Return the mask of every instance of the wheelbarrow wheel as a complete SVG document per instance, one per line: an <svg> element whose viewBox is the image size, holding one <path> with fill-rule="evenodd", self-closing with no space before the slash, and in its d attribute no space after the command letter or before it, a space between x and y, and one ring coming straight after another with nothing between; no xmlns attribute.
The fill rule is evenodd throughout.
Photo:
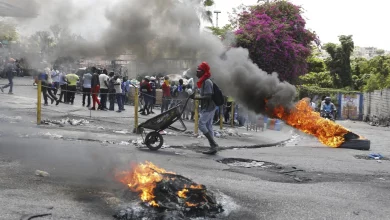
<svg viewBox="0 0 390 220"><path fill-rule="evenodd" d="M151 132L147 134L145 138L145 143L148 148L153 151L157 151L158 150L162 147L163 143L163 138L161 134L157 132Z"/></svg>

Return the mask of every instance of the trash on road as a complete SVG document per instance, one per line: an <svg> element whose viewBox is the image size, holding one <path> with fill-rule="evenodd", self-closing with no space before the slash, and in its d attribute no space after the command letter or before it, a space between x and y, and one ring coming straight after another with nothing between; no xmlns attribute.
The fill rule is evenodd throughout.
<svg viewBox="0 0 390 220"><path fill-rule="evenodd" d="M119 131L114 131L114 133L123 134L129 134L131 133L127 130L121 130Z"/></svg>
<svg viewBox="0 0 390 220"><path fill-rule="evenodd" d="M89 124L89 121L84 119L76 119L64 118L66 119L57 120L45 119L41 121L41 124L52 125L58 125L63 126L67 124L69 124L73 126L77 126Z"/></svg>
<svg viewBox="0 0 390 220"><path fill-rule="evenodd" d="M47 177L51 175L48 173L49 172L38 170L36 170L35 173L36 176Z"/></svg>
<svg viewBox="0 0 390 220"><path fill-rule="evenodd" d="M200 185L185 177L166 170L146 161L145 163L136 165L130 171L116 172L116 179L127 187L129 187L131 191L139 193L139 196L142 202L141 205L137 205L119 211L114 217L121 220L134 219L178 219L202 217L207 219L216 215L224 211L221 204L217 202L216 196L203 185Z"/></svg>
<svg viewBox="0 0 390 220"><path fill-rule="evenodd" d="M381 154L377 153L371 153L367 156L372 159L379 160L383 158L383 156Z"/></svg>

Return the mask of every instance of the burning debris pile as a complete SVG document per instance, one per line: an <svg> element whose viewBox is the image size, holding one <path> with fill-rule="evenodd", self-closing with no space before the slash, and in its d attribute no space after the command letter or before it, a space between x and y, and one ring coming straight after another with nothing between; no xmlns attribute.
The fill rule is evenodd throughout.
<svg viewBox="0 0 390 220"><path fill-rule="evenodd" d="M139 211L139 208L133 208L122 210L114 216L119 220L130 219L146 219L161 219L157 216L175 216L175 219L186 219L192 217L214 217L218 214L224 211L221 205L217 203L216 199L213 193L207 190L204 185L199 185L187 178L165 170L156 166L148 161L143 164L136 165L131 171L118 172L116 178L122 183L128 186L131 191L139 193L142 204L145 208L151 208L148 212Z"/></svg>
<svg viewBox="0 0 390 220"><path fill-rule="evenodd" d="M370 150L370 141L358 135L353 133L347 129L340 125L330 120L322 118L318 112L314 112L305 100L300 100L291 111L289 111L282 107L278 107L273 109L272 115L285 121L289 125L302 131L305 133L312 135L318 138L321 143L328 146L333 147L348 148L366 150Z"/></svg>

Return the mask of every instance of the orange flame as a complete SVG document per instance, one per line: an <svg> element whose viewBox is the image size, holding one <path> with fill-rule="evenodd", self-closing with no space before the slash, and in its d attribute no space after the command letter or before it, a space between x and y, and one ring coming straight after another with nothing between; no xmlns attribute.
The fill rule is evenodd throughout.
<svg viewBox="0 0 390 220"><path fill-rule="evenodd" d="M185 203L187 207L195 207L199 205L200 204L189 203L191 202L187 202Z"/></svg>
<svg viewBox="0 0 390 220"><path fill-rule="evenodd" d="M179 191L178 191L177 195L181 198L187 198L186 194L188 191L189 190L185 188L183 190Z"/></svg>
<svg viewBox="0 0 390 220"><path fill-rule="evenodd" d="M155 196L154 196L153 192L156 186L156 183L161 181L164 178L159 174L168 173L174 174L156 166L152 163L147 161L143 164L140 164L133 167L132 171L117 172L116 177L117 180L126 185L134 192L140 193L140 197L143 202L148 202L152 206L159 206L155 200L154 201Z"/></svg>
<svg viewBox="0 0 390 220"><path fill-rule="evenodd" d="M333 147L339 147L345 140L343 136L349 132L346 128L341 126L330 120L325 119L321 117L319 113L313 111L312 109L305 100L301 100L295 105L295 109L291 110L291 112L286 111L283 107L278 107L273 110L273 114L278 118L284 121L289 125L302 131L306 133L314 136L318 138L320 142L328 146Z"/></svg>

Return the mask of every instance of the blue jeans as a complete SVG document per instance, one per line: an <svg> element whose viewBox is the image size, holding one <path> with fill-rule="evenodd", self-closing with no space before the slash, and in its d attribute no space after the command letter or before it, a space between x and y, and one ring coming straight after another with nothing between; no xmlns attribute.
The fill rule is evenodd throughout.
<svg viewBox="0 0 390 220"><path fill-rule="evenodd" d="M14 92L13 91L13 78L12 77L8 77L9 83L9 84L2 87L4 89L10 87L9 92L10 93Z"/></svg>
<svg viewBox="0 0 390 220"><path fill-rule="evenodd" d="M214 136L213 129L213 120L215 113L216 109L215 109L211 111L201 111L200 113L199 124L199 128L202 132L204 134L211 133L209 134L213 137Z"/></svg>
<svg viewBox="0 0 390 220"><path fill-rule="evenodd" d="M118 93L114 96L116 96L116 98L118 106L118 110L120 111L124 109L123 102L122 103L123 99L122 94L120 93Z"/></svg>

